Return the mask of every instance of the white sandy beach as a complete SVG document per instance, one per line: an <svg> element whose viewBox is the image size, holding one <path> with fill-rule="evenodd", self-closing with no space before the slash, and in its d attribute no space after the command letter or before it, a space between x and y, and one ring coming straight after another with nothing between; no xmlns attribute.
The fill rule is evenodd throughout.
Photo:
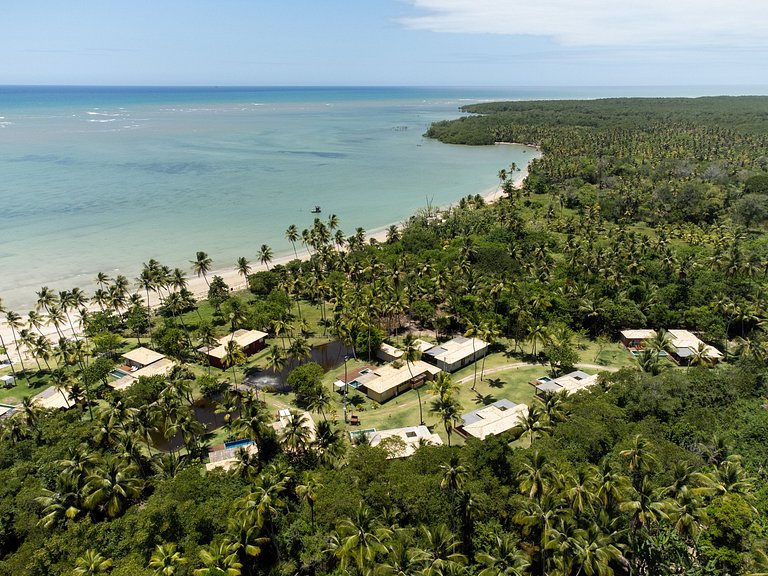
<svg viewBox="0 0 768 576"><path fill-rule="evenodd" d="M239 273L233 268L214 269L206 275L209 280L215 276L220 276L233 292L244 290L248 288L247 284ZM0 335L4 341L14 365L18 364L19 356L13 345L13 332L3 317L0 321ZM205 278L191 275L187 277L189 289L197 300L207 299L208 285ZM391 224L366 232L366 240L386 241L387 231ZM491 204L497 201L505 195L498 185L482 193L486 203ZM274 258L270 263L269 268L279 265L284 265L297 258L295 254L291 253ZM528 174L527 167L515 173L513 185L517 188L521 187ZM43 334L53 342L58 341L58 335L54 326L46 326L41 329ZM266 271L268 266L258 263L252 263L253 272ZM156 294L150 293L150 305L154 308L158 307L160 303ZM298 252L299 260L305 261L309 258L306 249ZM68 337L72 336L72 330L68 326L60 328L63 334ZM24 361L32 360L21 345ZM147 295L141 290L136 290L145 299ZM23 323L27 323L27 315L21 317ZM97 307L93 304L90 309L96 311ZM402 223L394 223L400 228ZM456 206L455 202L450 207Z"/></svg>

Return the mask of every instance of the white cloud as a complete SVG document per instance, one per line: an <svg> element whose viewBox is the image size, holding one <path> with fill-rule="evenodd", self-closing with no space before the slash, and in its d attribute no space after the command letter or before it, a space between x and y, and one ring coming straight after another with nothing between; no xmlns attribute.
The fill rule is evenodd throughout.
<svg viewBox="0 0 768 576"><path fill-rule="evenodd" d="M578 46L747 46L768 46L768 2L762 0L622 0L405 0L418 10L418 15L400 19L409 28L452 33L478 33L545 36L567 45Z"/></svg>

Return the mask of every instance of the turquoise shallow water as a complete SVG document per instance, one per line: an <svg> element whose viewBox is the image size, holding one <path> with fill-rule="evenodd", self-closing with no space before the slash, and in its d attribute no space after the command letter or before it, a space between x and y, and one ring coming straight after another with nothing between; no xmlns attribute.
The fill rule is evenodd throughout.
<svg viewBox="0 0 768 576"><path fill-rule="evenodd" d="M443 145L421 137L432 121L459 116L458 105L485 100L644 95L642 91L600 89L354 88L130 88L0 87L0 270L0 298L20 312L34 303L36 290L43 284L59 290L80 286L90 290L97 271L136 277L142 263L152 257L169 266L187 268L196 251L205 250L214 260L214 268L231 269L239 255L254 260L258 247L265 242L278 255L292 251L283 234L290 223L304 229L312 224L311 206L322 205L324 217L335 212L348 236L358 226L370 230L398 222L429 201L440 206L466 195L484 192L496 185L496 172L514 162L523 166L532 156L532 150L508 146L475 148Z"/></svg>

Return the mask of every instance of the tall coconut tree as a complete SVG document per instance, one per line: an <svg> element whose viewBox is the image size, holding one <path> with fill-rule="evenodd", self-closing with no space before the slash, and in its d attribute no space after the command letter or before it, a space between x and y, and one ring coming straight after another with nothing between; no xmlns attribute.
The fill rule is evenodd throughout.
<svg viewBox="0 0 768 576"><path fill-rule="evenodd" d="M15 379L17 375L7 347L4 340L2 336L2 331L0 331L0 348L2 348L2 352L6 357L7 361L10 366ZM1 298L0 301L0 314L5 314L6 318L9 311L4 305ZM8 323L10 327L10 322L8 322Z"/></svg>
<svg viewBox="0 0 768 576"><path fill-rule="evenodd" d="M403 352L402 359L406 362L411 378L412 389L416 389L419 406L419 417L420 425L424 425L422 403L419 388L414 385L414 378L411 366L413 362L418 361L421 357L421 353L415 342L415 337L410 333L408 333L403 340Z"/></svg>
<svg viewBox="0 0 768 576"><path fill-rule="evenodd" d="M298 256L296 248L296 242L300 240L301 236L296 225L295 224L291 224L286 231L285 237L292 245L296 259L298 259Z"/></svg>
<svg viewBox="0 0 768 576"><path fill-rule="evenodd" d="M250 274L252 269L249 260L245 257L239 257L235 267L235 271L242 276L245 283L248 284L248 277Z"/></svg>
<svg viewBox="0 0 768 576"><path fill-rule="evenodd" d="M23 360L23 355L20 349L17 336L17 331L23 328L23 324L20 315L11 310L5 311L6 317L6 323L11 328L14 345L18 356L22 371L24 374L29 386L29 379L27 375ZM13 365L11 363L12 369L13 369ZM15 374L15 370L13 370L14 374Z"/></svg>
<svg viewBox="0 0 768 576"><path fill-rule="evenodd" d="M198 251L196 254L196 259L189 262L192 264L192 271L199 277L203 277L206 283L206 285L210 287L210 285L207 279L207 274L211 269L213 262L206 252L202 251Z"/></svg>
<svg viewBox="0 0 768 576"><path fill-rule="evenodd" d="M260 262L267 267L267 270L270 270L269 265L273 258L273 253L271 247L265 244L262 244L258 251L257 256Z"/></svg>

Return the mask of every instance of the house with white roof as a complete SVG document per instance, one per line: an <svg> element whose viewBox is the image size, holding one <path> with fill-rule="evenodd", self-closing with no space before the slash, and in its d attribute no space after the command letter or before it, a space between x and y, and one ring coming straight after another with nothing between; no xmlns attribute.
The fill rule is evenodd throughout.
<svg viewBox="0 0 768 576"><path fill-rule="evenodd" d="M502 399L476 410L463 415L461 425L455 428L456 433L464 437L473 437L482 440L489 436L499 435L512 429L524 420L528 413L528 406L524 404L516 404L506 399Z"/></svg>
<svg viewBox="0 0 768 576"><path fill-rule="evenodd" d="M692 333L686 330L680 330L676 329L667 331L672 347L671 355L678 363L689 364L693 356L701 350L703 357L709 362L713 364L718 362L723 356L719 350L712 346L706 344Z"/></svg>
<svg viewBox="0 0 768 576"><path fill-rule="evenodd" d="M454 372L470 364L483 357L487 353L488 347L487 343L476 338L470 338L462 336L458 336L444 343L436 345L425 352L422 357L426 361L430 362L446 372Z"/></svg>
<svg viewBox="0 0 768 576"><path fill-rule="evenodd" d="M410 456L420 447L427 444L432 445L443 445L442 440L438 434L430 432L429 428L425 425L421 425L394 429L382 430L375 430L366 432L370 446L374 447L379 446L383 443L389 452L387 459L397 458L401 458Z"/></svg>
<svg viewBox="0 0 768 576"><path fill-rule="evenodd" d="M579 370L577 370L554 379L544 376L530 383L536 390L535 394L539 397L543 397L548 393L562 393L571 394L590 387L597 383L598 379L598 374L591 375Z"/></svg>

